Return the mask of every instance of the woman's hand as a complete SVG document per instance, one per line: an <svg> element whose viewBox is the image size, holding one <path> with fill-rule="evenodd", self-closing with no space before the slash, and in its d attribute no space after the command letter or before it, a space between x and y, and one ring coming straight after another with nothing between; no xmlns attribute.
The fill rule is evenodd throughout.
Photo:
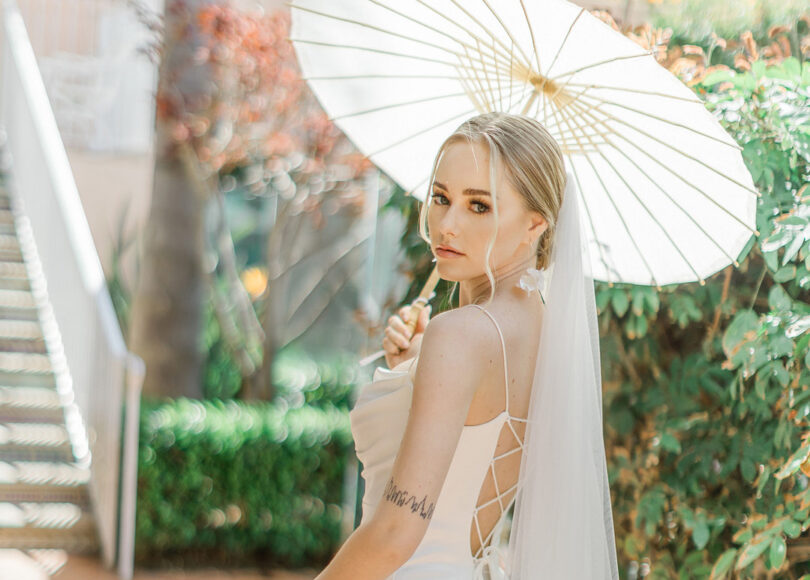
<svg viewBox="0 0 810 580"><path fill-rule="evenodd" d="M393 368L401 362L410 359L418 354L424 332L430 317L431 307L429 304L420 312L418 321L412 336L407 326L412 306L402 306L397 313L388 318L388 324L385 329L382 344L389 369Z"/></svg>

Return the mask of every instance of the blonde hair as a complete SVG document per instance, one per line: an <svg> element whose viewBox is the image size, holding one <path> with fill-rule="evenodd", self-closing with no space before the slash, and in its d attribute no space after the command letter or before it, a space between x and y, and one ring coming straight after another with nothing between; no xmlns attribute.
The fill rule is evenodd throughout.
<svg viewBox="0 0 810 580"><path fill-rule="evenodd" d="M548 224L538 243L536 258L536 267L541 270L549 266L557 220L561 206L566 180L566 175L562 151L555 139L539 121L529 116L496 112L476 115L462 123L441 145L435 157L429 180L426 201L421 205L419 220L419 235L430 244L426 223L427 208L431 202L432 187L437 166L448 146L461 141L488 145L490 157L489 162L490 186L495 224L494 232L487 249L485 265L490 284L490 302L494 295L495 281L489 264L491 252L498 232L498 206L496 198L496 170L501 163L510 184L523 200L528 211L535 211L544 217Z"/></svg>

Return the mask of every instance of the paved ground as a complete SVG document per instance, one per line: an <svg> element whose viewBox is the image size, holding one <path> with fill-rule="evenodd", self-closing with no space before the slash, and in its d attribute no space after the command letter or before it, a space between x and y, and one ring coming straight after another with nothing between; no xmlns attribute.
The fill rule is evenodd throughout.
<svg viewBox="0 0 810 580"><path fill-rule="evenodd" d="M52 576L48 576L43 569L24 553L14 550L0 550L0 580L119 580L115 573L105 569L97 558L81 556L69 556L66 561L55 556L51 560L51 564L60 569ZM312 580L317 574L316 570L278 571L265 575L255 569L235 570L204 569L194 570L152 570L136 569L133 580Z"/></svg>
<svg viewBox="0 0 810 580"><path fill-rule="evenodd" d="M159 571L136 569L133 580L312 580L317 574L315 570L293 571L278 571L266 576L255 570L228 570L210 569L188 570L163 570ZM85 557L71 556L65 566L51 578L55 580L118 580L117 576L113 573L104 569L97 560Z"/></svg>
<svg viewBox="0 0 810 580"><path fill-rule="evenodd" d="M182 570L173 571L167 570L160 571L136 569L133 580L312 580L317 574L315 570L293 571L277 571L268 576L254 570L220 570L216 569ZM117 576L113 573L104 569L96 559L76 556L71 556L65 566L53 576L53 580L118 580Z"/></svg>

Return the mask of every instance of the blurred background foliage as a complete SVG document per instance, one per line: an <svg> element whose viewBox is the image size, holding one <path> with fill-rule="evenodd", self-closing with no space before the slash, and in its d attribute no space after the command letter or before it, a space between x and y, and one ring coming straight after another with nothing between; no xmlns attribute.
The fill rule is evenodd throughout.
<svg viewBox="0 0 810 580"><path fill-rule="evenodd" d="M810 15L799 1L726 3L725 1L650 2L650 24L627 28L605 11L595 14L646 48L699 95L739 144L761 194L756 225L761 232L739 256L740 267L730 266L702 283L660 288L596 284L602 347L606 444L622 578L798 578L810 571L810 485L810 428L810 312L808 306L810 278L810 64ZM168 400L149 402L143 410L138 522L139 550L155 547L157 557L199 561L259 559L287 564L321 560L339 541L336 520L345 461L352 451L346 416L355 387L369 376L355 365L359 354L376 349L383 322L394 308L416 296L432 265L428 249L417 233L418 204L382 174L377 227L385 220L387 241L365 255L374 264L351 283L350 322L367 341L343 343L315 332L281 347L272 364L273 398L269 404L230 400L243 396L244 370L212 302L207 308L205 331L200 344L205 353L204 392L209 401ZM274 223L263 218L269 199L243 169L224 169L218 177L240 280L259 318L268 283L267 240ZM114 274L109 283L122 323L126 324L129 291ZM433 312L453 307L452 285L440 282ZM308 419L279 442L278 429L299 415ZM267 535L260 514L291 526ZM291 505L310 505L318 497L325 509L290 511ZM330 443L301 450L299 438ZM295 183L295 172L286 171L277 183ZM270 499L262 505L248 498L266 493ZM235 550L233 559L223 554L223 544ZM373 300L362 292L376 284ZM161 552L154 537L170 543ZM315 548L317 541L329 547L326 553ZM332 220L331 210L316 215Z"/></svg>
<svg viewBox="0 0 810 580"><path fill-rule="evenodd" d="M346 411L329 405L288 407L263 402L178 400L145 404L141 414L136 535L136 560L145 565L196 565L243 566L248 563L267 569L280 567L295 568L325 564L339 544L344 515L342 485L352 441Z"/></svg>

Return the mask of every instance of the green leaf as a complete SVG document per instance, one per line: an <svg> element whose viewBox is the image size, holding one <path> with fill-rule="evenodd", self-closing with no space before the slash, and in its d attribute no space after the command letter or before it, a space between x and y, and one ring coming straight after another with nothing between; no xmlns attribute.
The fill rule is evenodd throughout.
<svg viewBox="0 0 810 580"><path fill-rule="evenodd" d="M627 293L624 289L618 289L614 291L612 297L612 305L613 309L617 316L622 317L627 311L629 304Z"/></svg>
<svg viewBox="0 0 810 580"><path fill-rule="evenodd" d="M681 453L681 445L679 440L675 436L670 433L663 433L661 436L661 447L667 451L677 453Z"/></svg>
<svg viewBox="0 0 810 580"><path fill-rule="evenodd" d="M762 242L760 246L762 253L772 253L791 242L793 238L792 231L786 228L779 228L764 240Z"/></svg>
<svg viewBox="0 0 810 580"><path fill-rule="evenodd" d="M637 289L633 292L632 301L632 312L636 315L641 317L644 313L645 293L641 289Z"/></svg>
<svg viewBox="0 0 810 580"><path fill-rule="evenodd" d="M728 358L732 358L736 350L746 339L747 334L758 330L760 325L759 317L752 309L746 309L737 312L726 330L723 336L722 342L724 351Z"/></svg>
<svg viewBox="0 0 810 580"><path fill-rule="evenodd" d="M694 543L698 550L702 550L706 545L710 537L710 532L709 527L705 519L705 514L701 513L701 517L696 523L692 536Z"/></svg>
<svg viewBox="0 0 810 580"><path fill-rule="evenodd" d="M777 270L779 266L778 261L778 252L774 250L775 251L763 251L763 257L767 266L772 273Z"/></svg>
<svg viewBox="0 0 810 580"><path fill-rule="evenodd" d="M768 344L768 349L771 355L775 358L792 355L794 350L794 342L784 334L778 334L771 339Z"/></svg>
<svg viewBox="0 0 810 580"><path fill-rule="evenodd" d="M608 304L610 300L612 292L603 290L596 292L595 300L599 314L603 311Z"/></svg>
<svg viewBox="0 0 810 580"><path fill-rule="evenodd" d="M787 282L795 278L797 270L795 265L791 265L787 266L784 266L778 269L773 275L774 281L781 283Z"/></svg>
<svg viewBox="0 0 810 580"><path fill-rule="evenodd" d="M778 285L774 285L769 291L768 300L768 304L772 310L790 310L792 306L792 300L782 286Z"/></svg>
<svg viewBox="0 0 810 580"><path fill-rule="evenodd" d="M736 570L742 570L753 562L767 550L770 546L772 536L761 534L754 538L751 543L744 547L741 553L738 561L735 567Z"/></svg>
<svg viewBox="0 0 810 580"><path fill-rule="evenodd" d="M744 479L749 482L753 482L756 476L756 468L754 463L749 457L744 457L740 463L740 469Z"/></svg>
<svg viewBox="0 0 810 580"><path fill-rule="evenodd" d="M803 441L801 446L797 449L783 465L781 469L774 474L774 477L781 480L795 473L810 455L810 439Z"/></svg>
<svg viewBox="0 0 810 580"><path fill-rule="evenodd" d="M780 567L784 563L786 552L786 543L783 536L781 535L775 537L771 544L769 557L770 556L771 569Z"/></svg>
<svg viewBox="0 0 810 580"><path fill-rule="evenodd" d="M711 572L709 580L720 580L726 576L732 565L737 553L737 549L727 549L716 562Z"/></svg>
<svg viewBox="0 0 810 580"><path fill-rule="evenodd" d="M786 521L783 526L784 531L790 538L794 539L798 537L801 533L801 525L798 521L790 519Z"/></svg>
<svg viewBox="0 0 810 580"><path fill-rule="evenodd" d="M654 288L648 288L646 292L644 293L649 309L652 313L657 313L660 307L660 301L658 293Z"/></svg>

